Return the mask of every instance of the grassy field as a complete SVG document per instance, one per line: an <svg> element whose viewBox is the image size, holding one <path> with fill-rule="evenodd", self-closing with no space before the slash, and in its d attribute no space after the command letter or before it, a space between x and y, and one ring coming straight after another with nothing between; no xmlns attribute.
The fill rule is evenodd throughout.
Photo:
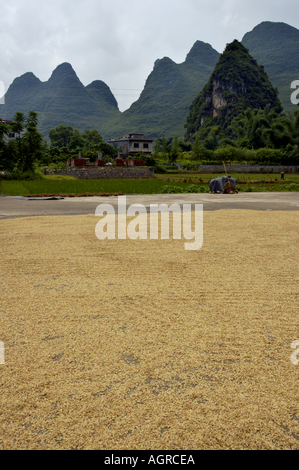
<svg viewBox="0 0 299 470"><path fill-rule="evenodd" d="M156 175L155 180L137 180L113 179L101 180L97 179L93 180L79 180L70 177L52 176L34 181L2 181L6 196L51 194L53 195L70 194L99 193L147 194L159 194L165 192L187 193L188 192L209 192L208 182L218 175L208 175L190 174L168 175ZM277 175L277 181L275 181L276 176L264 175L231 175L238 178L237 190L241 192L292 191L299 191L299 175L288 175L284 181L281 181Z"/></svg>
<svg viewBox="0 0 299 470"><path fill-rule="evenodd" d="M56 180L52 179L44 179L35 181L6 181L2 183L5 191L6 195L21 195L40 194L44 193L55 194L67 193L71 194L86 193L97 193L101 192L108 193L112 193L121 192L125 194L158 194L162 192L166 184L171 184L159 179L151 180L131 180L113 179L101 180L97 179L93 180L60 179ZM187 183L181 183L182 190L189 186Z"/></svg>
<svg viewBox="0 0 299 470"><path fill-rule="evenodd" d="M219 176L224 176L224 173L217 173L219 174L211 173L189 172L180 172L182 173L166 174L157 174L154 176L158 179L166 179L195 178L201 178L205 180L209 180L215 178ZM242 182L244 178L246 181L251 180L255 180L260 181L264 180L268 181L272 179L273 180L281 181L280 178L280 174L273 174L239 173L229 172L228 175L235 179L239 182ZM285 174L285 181L290 181L299 182L299 174Z"/></svg>

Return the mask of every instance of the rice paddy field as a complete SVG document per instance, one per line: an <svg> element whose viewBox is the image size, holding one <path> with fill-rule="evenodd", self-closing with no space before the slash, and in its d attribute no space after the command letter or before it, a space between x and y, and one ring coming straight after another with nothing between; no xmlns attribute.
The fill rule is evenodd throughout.
<svg viewBox="0 0 299 470"><path fill-rule="evenodd" d="M54 176L46 176L40 180L30 181L2 181L2 185L7 196L41 195L46 194L59 195L103 193L146 194L159 194L165 192L179 192L183 193L190 192L200 193L209 192L209 180L221 175L191 174L178 174L172 175L168 174L160 175L155 175L155 179L151 180L142 179L139 180L111 179L80 180L73 177L56 175ZM237 190L241 192L295 191L299 191L299 175L286 175L283 181L280 180L280 175L264 175L256 174L252 175L232 174L231 176L238 180Z"/></svg>
<svg viewBox="0 0 299 470"><path fill-rule="evenodd" d="M221 210L204 213L204 240L199 251L185 251L184 240L100 240L95 237L96 216L38 217L0 221L0 250L1 262L0 285L0 340L5 344L5 364L0 366L0 449L152 449L161 450L222 449L299 449L299 404L298 399L299 365L291 362L292 342L299 340L298 290L299 270L299 212Z"/></svg>

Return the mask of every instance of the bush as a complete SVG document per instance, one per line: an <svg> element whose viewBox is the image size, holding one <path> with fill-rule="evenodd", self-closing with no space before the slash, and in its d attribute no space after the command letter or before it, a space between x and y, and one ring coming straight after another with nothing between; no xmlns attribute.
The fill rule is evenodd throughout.
<svg viewBox="0 0 299 470"><path fill-rule="evenodd" d="M203 161L204 160L210 164L213 159L213 154L214 154L213 150L210 150L203 147L203 148L198 149L196 156L199 161Z"/></svg>
<svg viewBox="0 0 299 470"><path fill-rule="evenodd" d="M168 172L167 171L165 167L161 165L157 164L155 166L155 172L159 174L163 174Z"/></svg>
<svg viewBox="0 0 299 470"><path fill-rule="evenodd" d="M263 162L272 162L269 164L275 165L280 164L281 161L283 157L283 154L281 150L275 149L264 148L260 148L254 152L255 154L255 160L257 164L263 164Z"/></svg>
<svg viewBox="0 0 299 470"><path fill-rule="evenodd" d="M41 171L37 170L30 171L24 172L22 173L19 169L15 169L9 173L6 173L0 177L4 180L25 180L29 181L42 179L43 175Z"/></svg>
<svg viewBox="0 0 299 470"><path fill-rule="evenodd" d="M198 185L192 184L188 186L186 190L187 193L202 193L209 192L209 191L208 187L203 185Z"/></svg>
<svg viewBox="0 0 299 470"><path fill-rule="evenodd" d="M178 161L183 162L195 160L199 160L198 159L194 154L193 152L189 151L190 152L185 151L183 153L182 151L179 155Z"/></svg>
<svg viewBox="0 0 299 470"><path fill-rule="evenodd" d="M181 165L183 169L187 170L188 171L194 171L198 170L198 168L199 164L197 163L185 163Z"/></svg>
<svg viewBox="0 0 299 470"><path fill-rule="evenodd" d="M157 163L155 157L151 155L149 157L148 155L144 157L145 165L151 167L155 167Z"/></svg>
<svg viewBox="0 0 299 470"><path fill-rule="evenodd" d="M222 147L218 148L214 151L213 156L214 160L218 162L219 163L236 161L234 162L240 163L243 161L248 161L254 159L254 151L246 149L247 148L240 148L232 146L228 146L226 147Z"/></svg>
<svg viewBox="0 0 299 470"><path fill-rule="evenodd" d="M177 186L173 186L167 185L163 188L162 193L172 194L179 193L204 193L209 192L208 186L192 184L184 188Z"/></svg>
<svg viewBox="0 0 299 470"><path fill-rule="evenodd" d="M283 188L287 191L299 191L299 184L297 183L291 183L287 185Z"/></svg>
<svg viewBox="0 0 299 470"><path fill-rule="evenodd" d="M176 193L182 193L184 192L182 188L182 187L166 185L162 190L161 193L165 193L169 194Z"/></svg>
<svg viewBox="0 0 299 470"><path fill-rule="evenodd" d="M65 162L62 162L58 163L50 163L48 167L50 170L61 169L67 169L67 164Z"/></svg>
<svg viewBox="0 0 299 470"><path fill-rule="evenodd" d="M281 161L282 165L299 165L299 149L295 147L292 150L285 153L284 154Z"/></svg>

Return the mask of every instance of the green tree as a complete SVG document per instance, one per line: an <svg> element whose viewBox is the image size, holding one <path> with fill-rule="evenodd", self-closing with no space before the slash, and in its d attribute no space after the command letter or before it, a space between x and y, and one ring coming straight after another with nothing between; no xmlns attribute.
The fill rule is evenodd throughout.
<svg viewBox="0 0 299 470"><path fill-rule="evenodd" d="M24 130L25 124L25 117L24 113L20 112L16 112L14 116L13 120L10 124L11 129L14 134L17 134L17 139L16 137L17 143L17 147L16 145L15 151L16 155L15 156L17 161L22 160L22 145L21 136Z"/></svg>
<svg viewBox="0 0 299 470"><path fill-rule="evenodd" d="M102 151L103 155L108 157L111 159L115 158L117 156L118 152L118 151L116 148L109 144L108 144L104 141L99 144L99 150Z"/></svg>
<svg viewBox="0 0 299 470"><path fill-rule="evenodd" d="M0 119L0 150L2 150L4 148L5 144L5 137L9 132L8 124L4 122Z"/></svg>
<svg viewBox="0 0 299 470"><path fill-rule="evenodd" d="M203 140L203 144L206 149L212 150L216 149L219 143L219 127L217 126L212 126L209 130L209 132L205 139Z"/></svg>
<svg viewBox="0 0 299 470"><path fill-rule="evenodd" d="M72 150L78 149L82 149L85 143L85 142L82 136L78 130L79 129L75 129L68 145L67 144L60 147L60 148L67 147L67 146Z"/></svg>
<svg viewBox="0 0 299 470"><path fill-rule="evenodd" d="M93 161L96 159L98 151L102 151L103 155L109 158L114 158L117 154L117 150L112 146L106 143L97 130L87 130L82 133L80 133L78 129L74 129L70 126L63 126L61 125L56 128L51 130L49 134L51 142L51 147L48 154L53 157L53 162L61 161L65 160L71 156L74 157L78 155L78 151L82 150L82 157L88 157ZM59 149L59 153L53 151L55 149Z"/></svg>
<svg viewBox="0 0 299 470"><path fill-rule="evenodd" d="M176 135L174 138L172 147L170 155L170 162L173 163L177 160L178 157L180 152L179 139Z"/></svg>
<svg viewBox="0 0 299 470"><path fill-rule="evenodd" d="M196 160L200 158L201 150L203 147L203 142L199 133L196 133L195 135L195 139L192 145L192 152Z"/></svg>
<svg viewBox="0 0 299 470"><path fill-rule="evenodd" d="M95 130L87 130L80 136L83 138L84 142L84 148L85 150L98 151L103 140L102 136L100 135L98 131L94 129Z"/></svg>
<svg viewBox="0 0 299 470"><path fill-rule="evenodd" d="M61 148L69 145L71 141L72 136L74 135L74 131L72 127L70 126L64 126L61 124L55 128L50 130L49 133L49 137L51 142L51 146Z"/></svg>
<svg viewBox="0 0 299 470"><path fill-rule="evenodd" d="M158 138L154 144L154 157L157 158L159 157L159 154L162 150L162 142L161 138Z"/></svg>
<svg viewBox="0 0 299 470"><path fill-rule="evenodd" d="M299 118L297 123L295 116L293 121L287 118L284 113L277 113L272 109L271 111L268 105L264 110L254 109L249 108L243 113L234 118L228 131L231 132L233 137L238 140L239 146L253 149L257 149L266 147L273 148L284 148L289 144L295 144L297 134L299 137L299 128L298 130Z"/></svg>
<svg viewBox="0 0 299 470"><path fill-rule="evenodd" d="M164 158L167 158L169 162L171 160L172 144L173 138L170 138L166 139L164 135L161 141L162 151Z"/></svg>
<svg viewBox="0 0 299 470"><path fill-rule="evenodd" d="M23 160L22 171L32 171L33 167L34 161L39 159L42 155L43 141L43 137L37 130L38 119L37 118L38 114L34 111L30 111L25 121L25 128L26 130L22 137L22 144Z"/></svg>
<svg viewBox="0 0 299 470"><path fill-rule="evenodd" d="M5 169L7 165L7 154L6 150L7 144L6 137L9 133L9 129L8 124L4 122L0 119L0 169Z"/></svg>

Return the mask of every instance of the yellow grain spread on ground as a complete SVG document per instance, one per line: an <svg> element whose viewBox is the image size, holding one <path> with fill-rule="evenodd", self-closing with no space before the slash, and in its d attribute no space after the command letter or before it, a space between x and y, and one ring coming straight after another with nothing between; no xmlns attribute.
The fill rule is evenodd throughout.
<svg viewBox="0 0 299 470"><path fill-rule="evenodd" d="M299 367L291 363L291 343L299 339L298 270L299 212L270 212L226 210L204 213L204 245L199 251L184 251L184 240L98 240L95 236L96 216L82 216L27 218L0 221L0 339L5 345L5 365L0 365L1 386L0 449L267 449L299 449Z"/></svg>

